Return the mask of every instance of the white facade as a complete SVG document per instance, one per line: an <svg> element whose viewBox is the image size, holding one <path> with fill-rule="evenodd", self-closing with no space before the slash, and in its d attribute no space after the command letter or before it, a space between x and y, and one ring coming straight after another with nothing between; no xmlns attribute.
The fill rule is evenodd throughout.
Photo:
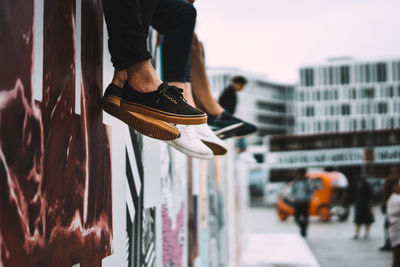
<svg viewBox="0 0 400 267"><path fill-rule="evenodd" d="M340 58L342 59L330 60L323 64L304 66L300 68L300 82L296 89L295 97L296 101L296 115L295 132L301 134L305 133L336 132L400 128L400 59L380 60L360 61L349 58Z"/></svg>
<svg viewBox="0 0 400 267"><path fill-rule="evenodd" d="M259 127L259 131L257 136L251 137L247 140L251 143L261 143L261 137L266 135L275 134L285 134L293 132L293 86L284 84L272 83L264 76L242 71L238 69L230 68L212 68L207 71L214 97L217 99L224 88L228 86L232 77L239 75L243 76L249 81L244 90L238 93L238 101L235 116L246 121L253 123Z"/></svg>

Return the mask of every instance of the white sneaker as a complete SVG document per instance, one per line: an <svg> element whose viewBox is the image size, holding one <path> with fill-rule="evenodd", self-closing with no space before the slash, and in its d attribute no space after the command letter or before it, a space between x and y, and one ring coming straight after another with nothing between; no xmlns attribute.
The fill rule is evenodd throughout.
<svg viewBox="0 0 400 267"><path fill-rule="evenodd" d="M180 133L180 137L174 140L170 141L166 141L169 145L175 148L179 151L189 156L196 157L194 158L204 159L208 160L213 158L213 151L206 146L199 138L196 129L194 125L176 125Z"/></svg>
<svg viewBox="0 0 400 267"><path fill-rule="evenodd" d="M223 155L227 153L227 147L224 141L217 137L216 135L210 128L207 124L203 124L199 125L195 125L198 136L202 142L206 145L213 151L214 155Z"/></svg>

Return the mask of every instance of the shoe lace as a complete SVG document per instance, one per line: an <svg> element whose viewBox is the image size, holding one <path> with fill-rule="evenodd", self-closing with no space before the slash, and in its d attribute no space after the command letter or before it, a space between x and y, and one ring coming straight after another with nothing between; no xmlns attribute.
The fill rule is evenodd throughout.
<svg viewBox="0 0 400 267"><path fill-rule="evenodd" d="M185 98L183 96L183 89L174 86L170 86L168 85L161 89L159 92L158 98L156 102L158 103L163 95L170 99L171 101L175 102L176 105L178 101L182 99L186 102Z"/></svg>

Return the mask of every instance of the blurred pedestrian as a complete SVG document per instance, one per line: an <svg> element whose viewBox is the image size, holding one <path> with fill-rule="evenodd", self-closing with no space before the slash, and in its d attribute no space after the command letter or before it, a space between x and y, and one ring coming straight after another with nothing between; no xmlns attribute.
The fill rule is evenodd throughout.
<svg viewBox="0 0 400 267"><path fill-rule="evenodd" d="M309 211L309 205L314 191L314 187L312 183L306 176L306 169L298 169L296 172L296 177L293 184L291 191L291 195L293 202L295 211L294 216L296 222L300 228L300 233L304 238L307 234L308 223Z"/></svg>
<svg viewBox="0 0 400 267"><path fill-rule="evenodd" d="M384 214L386 214L386 208L387 202L392 192L392 188L394 184L398 184L400 181L400 167L396 165L392 165L390 169L390 173L385 179L382 191L382 198L381 209ZM380 250L385 251L390 251L391 249L390 241L389 236L388 230L389 224L387 216L386 215L384 226L384 233L385 241L384 245L380 248Z"/></svg>
<svg viewBox="0 0 400 267"><path fill-rule="evenodd" d="M389 223L389 235L393 252L393 256L392 267L400 267L400 185L395 183L392 187L392 193L387 203L387 215Z"/></svg>
<svg viewBox="0 0 400 267"><path fill-rule="evenodd" d="M239 92L243 90L247 83L247 79L245 77L241 76L236 76L234 77L233 77L230 84L224 89L219 98L219 102L222 107L231 114L233 115L235 112L238 100L237 99L237 92Z"/></svg>
<svg viewBox="0 0 400 267"><path fill-rule="evenodd" d="M364 237L365 239L369 238L370 225L374 222L373 208L373 204L372 199L373 193L372 188L369 184L365 179L361 179L357 184L355 198L355 205L354 222L356 225L355 230L354 239L358 239L360 231L362 225L365 225L365 233Z"/></svg>

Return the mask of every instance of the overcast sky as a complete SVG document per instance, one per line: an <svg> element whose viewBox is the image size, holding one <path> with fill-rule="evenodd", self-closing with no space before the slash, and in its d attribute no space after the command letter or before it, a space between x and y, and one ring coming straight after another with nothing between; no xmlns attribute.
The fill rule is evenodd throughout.
<svg viewBox="0 0 400 267"><path fill-rule="evenodd" d="M195 4L198 12L197 28L196 30L206 49L206 62L209 67L218 67L222 66L235 67L254 72L264 74L272 81L287 82L296 82L298 78L298 67L305 64L314 63L320 63L331 57L351 56L357 59L380 58L400 58L400 0L196 0Z"/></svg>

